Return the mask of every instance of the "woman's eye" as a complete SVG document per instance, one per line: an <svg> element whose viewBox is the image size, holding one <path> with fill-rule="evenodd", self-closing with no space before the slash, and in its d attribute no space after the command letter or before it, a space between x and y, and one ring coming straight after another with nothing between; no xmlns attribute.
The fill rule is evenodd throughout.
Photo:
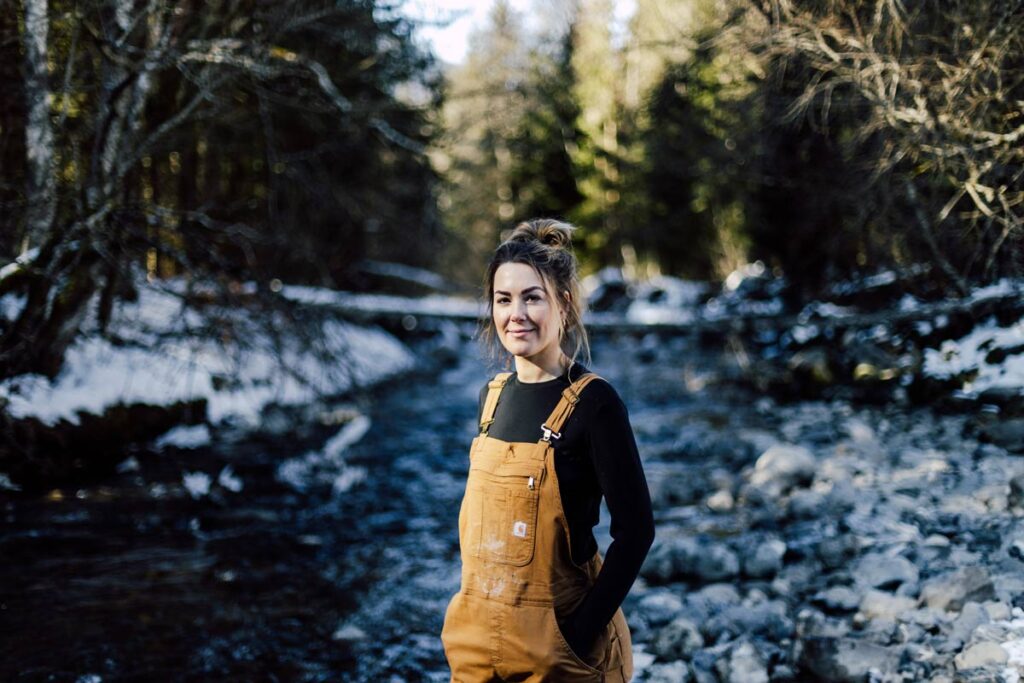
<svg viewBox="0 0 1024 683"><path fill-rule="evenodd" d="M497 303L501 304L508 303L509 300L506 298L499 298L497 301Z"/></svg>

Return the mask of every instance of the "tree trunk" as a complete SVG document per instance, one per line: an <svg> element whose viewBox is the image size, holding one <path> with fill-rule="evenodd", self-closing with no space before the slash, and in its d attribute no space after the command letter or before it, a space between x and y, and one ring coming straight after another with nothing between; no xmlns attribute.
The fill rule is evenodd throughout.
<svg viewBox="0 0 1024 683"><path fill-rule="evenodd" d="M24 0L25 18L24 42L25 48L25 93L27 108L27 118L25 130L26 155L28 176L26 221L22 251L41 244L52 226L56 212L56 184L54 144L54 136L49 115L49 90L47 70L47 41L48 29L47 0Z"/></svg>

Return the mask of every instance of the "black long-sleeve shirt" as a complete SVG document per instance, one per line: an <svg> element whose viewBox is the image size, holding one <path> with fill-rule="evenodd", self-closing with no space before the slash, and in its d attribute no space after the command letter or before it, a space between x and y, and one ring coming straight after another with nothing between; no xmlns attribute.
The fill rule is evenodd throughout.
<svg viewBox="0 0 1024 683"><path fill-rule="evenodd" d="M555 466L562 504L569 528L572 560L582 566L599 549L592 530L599 520L601 495L605 498L610 515L610 533L612 540L604 556L602 568L592 588L562 627L566 638L577 652L585 652L607 625L633 584L654 538L654 525L649 492L625 405L613 387L602 379L587 384L573 412L561 429L561 438L554 440ZM538 441L542 435L541 427L570 383L569 375L535 383L522 383L514 372L502 390L489 435L500 440L521 442ZM588 370L576 362L571 368L571 380L577 379ZM480 391L480 415L488 391L486 383Z"/></svg>

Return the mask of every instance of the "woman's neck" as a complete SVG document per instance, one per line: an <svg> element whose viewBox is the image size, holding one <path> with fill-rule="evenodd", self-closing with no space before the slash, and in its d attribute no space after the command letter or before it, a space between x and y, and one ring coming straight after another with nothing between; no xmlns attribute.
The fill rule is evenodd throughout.
<svg viewBox="0 0 1024 683"><path fill-rule="evenodd" d="M570 363L570 359L559 349L559 353L547 359L529 358L518 356L514 357L516 371L518 380L524 383L536 383L556 378L564 374Z"/></svg>

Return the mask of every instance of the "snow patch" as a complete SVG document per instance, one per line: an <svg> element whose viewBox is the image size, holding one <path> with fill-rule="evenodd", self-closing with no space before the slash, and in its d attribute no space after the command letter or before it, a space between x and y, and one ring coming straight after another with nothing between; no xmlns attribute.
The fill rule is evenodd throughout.
<svg viewBox="0 0 1024 683"><path fill-rule="evenodd" d="M209 445L211 438L207 424L198 425L181 425L173 428L158 438L155 443L157 449L167 446L171 446L183 449L192 449Z"/></svg>
<svg viewBox="0 0 1024 683"><path fill-rule="evenodd" d="M268 332L254 333L241 344L183 336L203 322L196 312L182 308L181 298L171 290L182 283L162 283L160 288L142 285L137 302L121 302L113 329L128 345L114 345L99 336L82 336L68 349L63 370L53 382L41 375L22 375L0 381L0 400L6 399L8 412L15 418L34 417L51 426L63 419L77 424L79 411L101 415L110 405L137 403L158 405L207 398L209 420L214 424L233 418L256 427L262 408L269 403L304 404L324 395L336 395L356 386L371 383L413 367L416 358L399 340L377 327L362 327L334 319L325 319L313 345L307 340L287 335L276 338ZM202 432L167 434L168 444L179 438L200 440ZM309 294L335 292L304 287Z"/></svg>
<svg viewBox="0 0 1024 683"><path fill-rule="evenodd" d="M204 472L184 472L182 478L183 484L186 489L193 499L198 499L208 494L211 486L212 480L210 476Z"/></svg>
<svg viewBox="0 0 1024 683"><path fill-rule="evenodd" d="M999 363L989 364L986 360L986 355L993 348L1008 348L1024 344L1024 319L1006 328L998 326L993 318L986 323L978 326L967 335L957 340L945 340L939 349L925 349L923 370L926 375L941 379L947 379L969 371L977 370L977 377L963 387L966 392L980 392L992 387L1011 387L1024 388L1024 354L1010 354Z"/></svg>
<svg viewBox="0 0 1024 683"><path fill-rule="evenodd" d="M242 481L233 471L231 465L226 465L219 474L217 481L219 485L228 490L237 493L243 489L243 485Z"/></svg>

